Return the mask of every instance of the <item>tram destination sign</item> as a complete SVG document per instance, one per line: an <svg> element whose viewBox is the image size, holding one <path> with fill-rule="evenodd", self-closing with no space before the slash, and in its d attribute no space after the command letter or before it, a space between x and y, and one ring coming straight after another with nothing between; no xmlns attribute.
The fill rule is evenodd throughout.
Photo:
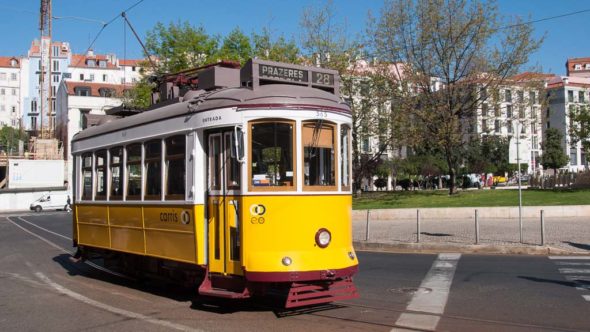
<svg viewBox="0 0 590 332"><path fill-rule="evenodd" d="M261 63L259 66L259 77L263 78L284 80L286 81L302 83L309 83L311 73L311 78L312 84L318 84L330 86L334 86L334 74L320 72L310 71L302 69L270 65Z"/></svg>

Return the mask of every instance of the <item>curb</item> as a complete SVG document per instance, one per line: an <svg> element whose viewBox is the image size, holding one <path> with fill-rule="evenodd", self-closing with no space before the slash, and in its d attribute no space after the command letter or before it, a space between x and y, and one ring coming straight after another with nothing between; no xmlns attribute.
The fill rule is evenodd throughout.
<svg viewBox="0 0 590 332"><path fill-rule="evenodd" d="M355 250L362 251L399 253L430 253L453 252L473 254L493 254L516 255L590 255L590 252L579 252L556 248L548 246L509 246L487 245L474 245L434 244L404 243L397 244L385 243L375 243L360 241L355 241L353 244Z"/></svg>

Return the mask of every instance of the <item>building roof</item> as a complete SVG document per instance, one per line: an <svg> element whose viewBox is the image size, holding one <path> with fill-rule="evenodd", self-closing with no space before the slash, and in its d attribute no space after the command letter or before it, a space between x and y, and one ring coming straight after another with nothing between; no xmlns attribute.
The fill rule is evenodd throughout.
<svg viewBox="0 0 590 332"><path fill-rule="evenodd" d="M0 57L0 67L11 68L20 68L20 58L14 57ZM16 60L16 64L14 66L11 64L11 60Z"/></svg>
<svg viewBox="0 0 590 332"><path fill-rule="evenodd" d="M568 86L581 87L587 88L590 87L590 78L571 76L570 77L566 76L556 76L548 81L547 87L551 89L556 88Z"/></svg>
<svg viewBox="0 0 590 332"><path fill-rule="evenodd" d="M590 57L583 57L581 58L568 58L566 62L566 66L567 74L570 75L570 72L574 71L578 72L583 71L590 71L584 67L586 64L590 64ZM580 64L582 65L582 69L577 70L574 68L576 64Z"/></svg>
<svg viewBox="0 0 590 332"><path fill-rule="evenodd" d="M114 84L94 83L80 82L64 81L65 85L67 89L67 95L76 95L75 88L81 88L85 87L90 89L90 96L95 97L101 97L99 89L108 89L115 90L115 97L120 97L122 94L129 86L120 84Z"/></svg>
<svg viewBox="0 0 590 332"><path fill-rule="evenodd" d="M109 58L105 55L86 54L86 55L77 54L73 54L71 60L70 67L77 68L82 68L105 69L117 69L117 66L109 60ZM98 62L93 66L88 66L88 60L94 60ZM106 67L99 67L98 61L106 61Z"/></svg>
<svg viewBox="0 0 590 332"><path fill-rule="evenodd" d="M69 44L70 43L57 41L52 41L50 46L58 46L59 48L59 57L66 57L70 51ZM31 46L28 52L29 57L30 56L39 56L41 55L40 48L41 43L39 39L34 39L31 44Z"/></svg>
<svg viewBox="0 0 590 332"><path fill-rule="evenodd" d="M147 60L142 59L119 59L119 65L122 66L138 66L143 62Z"/></svg>
<svg viewBox="0 0 590 332"><path fill-rule="evenodd" d="M510 80L520 82L537 80L548 81L555 77L557 75L549 73L528 72L524 72L519 74L518 74L511 77Z"/></svg>

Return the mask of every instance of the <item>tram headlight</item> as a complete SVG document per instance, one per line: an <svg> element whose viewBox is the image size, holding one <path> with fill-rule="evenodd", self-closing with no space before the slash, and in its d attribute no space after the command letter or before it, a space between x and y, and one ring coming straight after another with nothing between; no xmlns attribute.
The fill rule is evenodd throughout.
<svg viewBox="0 0 590 332"><path fill-rule="evenodd" d="M321 248L324 248L328 246L331 240L331 234L327 229L323 228L319 230L318 230L315 236L315 240L317 245Z"/></svg>

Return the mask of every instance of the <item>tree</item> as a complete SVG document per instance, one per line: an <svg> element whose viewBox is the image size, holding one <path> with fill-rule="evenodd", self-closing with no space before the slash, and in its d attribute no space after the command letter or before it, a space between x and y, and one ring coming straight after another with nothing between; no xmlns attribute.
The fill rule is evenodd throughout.
<svg viewBox="0 0 590 332"><path fill-rule="evenodd" d="M587 105L576 107L572 107L569 112L570 122L569 133L571 140L572 145L581 142L582 149L586 156L586 158L590 158L590 107ZM588 159L586 161L586 167L588 167Z"/></svg>
<svg viewBox="0 0 590 332"><path fill-rule="evenodd" d="M395 86L386 76L381 74L382 67L364 60L363 43L357 38L350 38L346 33L345 25L338 23L337 17L333 3L329 1L326 5L320 8L309 7L304 9L300 24L302 32L302 46L307 64L320 66L337 70L341 79L340 92L349 105L352 113L353 182L357 190L363 178L372 178L383 159L383 155L393 146L393 134L399 127L399 122L394 120L398 113L398 104L392 101L395 96ZM371 143L375 137L379 141ZM367 148L361 150L361 145Z"/></svg>
<svg viewBox="0 0 590 332"><path fill-rule="evenodd" d="M563 139L563 135L558 129L554 128L548 128L545 133L545 137L542 145L543 149L542 163L543 167L554 170L554 174L557 174L557 169L564 166L568 164L569 158L565 153L563 148L561 144Z"/></svg>
<svg viewBox="0 0 590 332"><path fill-rule="evenodd" d="M404 63L402 90L406 99L413 100L415 105L411 110L412 122L423 135L423 139L433 143L444 153L450 176L449 194L455 193L455 178L462 159L461 147L464 143L465 126L468 119L473 118L476 106L484 97L475 91L474 86L493 89L502 85L528 61L528 56L538 48L541 41L532 37L532 26L517 20L514 24L503 27L508 22L499 17L494 1L440 0L389 0L385 4L378 18L373 19L368 35L372 36L373 51L380 59L393 63Z"/></svg>
<svg viewBox="0 0 590 332"><path fill-rule="evenodd" d="M4 125L0 130L0 154L14 155L18 154L19 144L19 140L26 142L28 138L27 134L23 131L15 128Z"/></svg>
<svg viewBox="0 0 590 332"><path fill-rule="evenodd" d="M146 77L144 77L130 89L126 91L123 96L123 104L126 108L144 110L148 108L151 104L151 100L153 87Z"/></svg>
<svg viewBox="0 0 590 332"><path fill-rule="evenodd" d="M205 64L214 62L219 51L219 38L208 35L203 26L197 27L193 26L186 22L170 23L167 27L162 23L158 22L152 30L147 32L146 43L146 48L149 53L145 56L155 56L158 60L158 66L156 74L176 72L184 69L201 66Z"/></svg>
<svg viewBox="0 0 590 332"><path fill-rule="evenodd" d="M239 28L235 28L225 37L217 55L219 59L236 61L243 65L248 60L252 57L252 48L250 40L247 36L243 34Z"/></svg>
<svg viewBox="0 0 590 332"><path fill-rule="evenodd" d="M253 56L263 60L267 60L290 63L296 64L301 62L300 51L294 40L287 41L282 35L274 41L271 34L267 28L263 28L261 34L253 33L252 37L253 49Z"/></svg>

